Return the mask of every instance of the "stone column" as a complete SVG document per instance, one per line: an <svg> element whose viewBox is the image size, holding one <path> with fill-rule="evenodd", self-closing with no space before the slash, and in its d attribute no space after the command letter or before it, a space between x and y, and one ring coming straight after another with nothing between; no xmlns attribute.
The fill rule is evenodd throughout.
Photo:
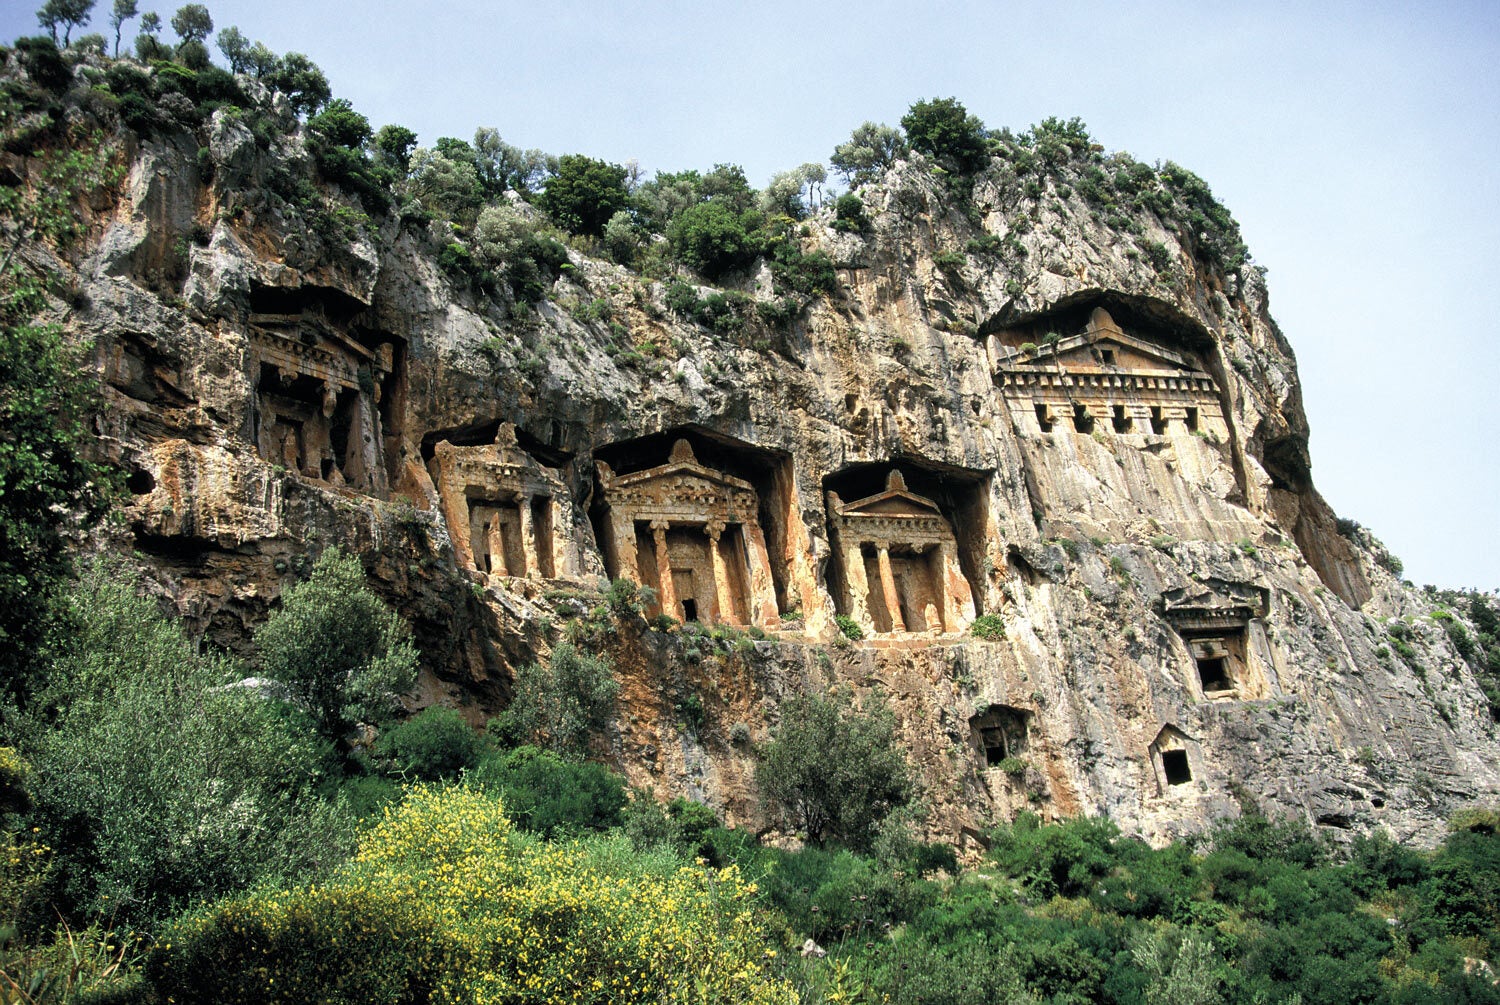
<svg viewBox="0 0 1500 1005"><path fill-rule="evenodd" d="M556 492L550 500L552 536L550 541L544 542L543 547L551 551L554 576L563 579L576 577L579 571L574 560L574 551L569 545L573 534L564 532L566 515Z"/></svg>
<svg viewBox="0 0 1500 1005"><path fill-rule="evenodd" d="M456 564L463 569L482 569L473 550L474 530L470 505L464 485L453 469L452 445L446 441L441 441L435 446L438 463L438 495L440 506L448 528Z"/></svg>
<svg viewBox="0 0 1500 1005"><path fill-rule="evenodd" d="M868 632L873 633L875 628L868 606L869 583L864 564L861 543L856 540L848 543L843 549L842 561L850 599L850 615L853 620Z"/></svg>
<svg viewBox="0 0 1500 1005"><path fill-rule="evenodd" d="M889 542L877 541L876 543L881 584L893 632L906 632L907 628L903 618L889 555Z"/></svg>
<svg viewBox="0 0 1500 1005"><path fill-rule="evenodd" d="M519 513L519 522L524 571L526 578L540 578L540 570L537 555L537 544L532 509L532 496L523 492L516 492L515 498Z"/></svg>
<svg viewBox="0 0 1500 1005"><path fill-rule="evenodd" d="M489 566L492 574L498 576L510 576L514 574L508 567L501 517L497 509L486 528L485 539L489 557Z"/></svg>
<svg viewBox="0 0 1500 1005"><path fill-rule="evenodd" d="M638 583L642 582L639 570L637 546L634 520L628 511L616 508L611 510L610 521L611 533L615 552L616 576L627 579Z"/></svg>
<svg viewBox="0 0 1500 1005"><path fill-rule="evenodd" d="M750 616L752 624L769 629L780 628L774 581L771 573L768 550L762 530L757 522L742 524L742 532L745 536L750 587Z"/></svg>
<svg viewBox="0 0 1500 1005"><path fill-rule="evenodd" d="M944 629L950 632L964 632L975 618L976 612L972 588L964 575L956 553L956 548L952 543L944 541L937 545L937 554L943 594Z"/></svg>
<svg viewBox="0 0 1500 1005"><path fill-rule="evenodd" d="M681 621L682 613L675 591L666 536L671 524L665 520L651 521L650 526L653 534L654 548L659 584L659 606L661 611Z"/></svg>
<svg viewBox="0 0 1500 1005"><path fill-rule="evenodd" d="M722 521L712 520L706 524L705 531L709 540L712 570L714 581L715 612L714 619L717 623L737 624L732 589L727 564L722 551L722 535L727 525Z"/></svg>

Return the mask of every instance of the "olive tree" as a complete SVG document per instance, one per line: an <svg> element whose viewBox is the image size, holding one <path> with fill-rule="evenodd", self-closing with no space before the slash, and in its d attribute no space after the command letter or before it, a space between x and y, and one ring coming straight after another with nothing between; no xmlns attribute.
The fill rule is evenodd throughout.
<svg viewBox="0 0 1500 1005"><path fill-rule="evenodd" d="M286 590L280 605L255 634L263 674L283 686L296 703L310 714L322 735L338 740L357 723L387 719L398 707L398 697L416 685L417 654L405 624L368 588L360 561L333 546L321 555L307 580Z"/></svg>
<svg viewBox="0 0 1500 1005"><path fill-rule="evenodd" d="M782 719L771 740L762 751L755 777L770 815L786 826L804 833L808 842L817 846L834 840L860 851L871 847L882 819L911 800L914 787L909 763L896 744L894 717L882 700L873 700L865 710L856 706L847 691L828 697L808 695L794 697L782 706Z"/></svg>
<svg viewBox="0 0 1500 1005"><path fill-rule="evenodd" d="M61 45L68 46L71 31L88 23L96 0L47 0L37 13L38 22L50 32L54 43L58 42L58 29L62 29Z"/></svg>
<svg viewBox="0 0 1500 1005"><path fill-rule="evenodd" d="M836 147L830 159L831 166L850 184L857 185L873 180L906 151L906 144L899 130L889 126L867 121L855 129L848 140Z"/></svg>
<svg viewBox="0 0 1500 1005"><path fill-rule="evenodd" d="M238 74L246 72L249 66L249 53L252 43L235 25L220 31L216 37L216 45L229 64L231 72Z"/></svg>
<svg viewBox="0 0 1500 1005"><path fill-rule="evenodd" d="M178 9L171 19L171 25L174 31L183 42L197 42L201 44L213 30L213 22L207 7L203 4L189 3Z"/></svg>
<svg viewBox="0 0 1500 1005"><path fill-rule="evenodd" d="M226 894L267 876L286 877L316 864L331 865L342 851L336 810L314 795L331 770L326 748L276 701L243 684L244 671L223 655L202 651L141 592L135 576L115 562L90 566L66 598L66 643L55 646L48 677L19 730L24 751L34 770L35 825L57 856L55 897L59 908L76 914L111 913L124 922L164 917L194 900Z"/></svg>
<svg viewBox="0 0 1500 1005"><path fill-rule="evenodd" d="M137 16L139 12L137 0L114 0L109 22L114 32L114 42L113 55L118 59L122 28L125 22Z"/></svg>

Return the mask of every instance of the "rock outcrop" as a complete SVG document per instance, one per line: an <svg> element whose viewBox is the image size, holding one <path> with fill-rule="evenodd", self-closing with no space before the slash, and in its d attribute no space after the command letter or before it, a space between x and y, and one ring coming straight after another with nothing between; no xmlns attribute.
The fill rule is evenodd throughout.
<svg viewBox="0 0 1500 1005"><path fill-rule="evenodd" d="M131 548L195 630L234 650L319 549L336 542L356 552L417 632L426 674L414 704L451 703L477 722L505 705L512 668L544 656L612 576L634 578L656 593L646 612L686 623L668 632L631 618L599 636L622 680L617 721L599 751L637 783L710 801L733 823L759 827L752 747L771 733L785 695L843 685L886 695L923 779L933 833L959 839L1028 806L1046 815L1105 814L1155 841L1200 829L1248 802L1346 834L1383 826L1400 838L1431 842L1455 806L1500 793L1500 748L1483 693L1424 602L1344 535L1313 485L1296 368L1256 268L1214 262L1195 235L1147 208L1122 228L1054 178L1027 192L1004 160L981 173L962 200L916 154L859 191L873 225L862 235L834 231L830 212L813 212L799 240L832 256L841 288L777 328L753 320L730 335L669 312L663 285L578 251L536 308L475 294L440 269L429 230L390 216L334 239L255 193L282 151L258 149L247 128L220 113L204 152L182 139L141 141L118 201L98 211L87 251L62 267L81 292L58 313L93 345L105 392L98 448L127 469L131 496L117 544ZM1391 654L1388 619L1410 624L1410 658ZM753 269L740 285L752 293L770 280Z"/></svg>

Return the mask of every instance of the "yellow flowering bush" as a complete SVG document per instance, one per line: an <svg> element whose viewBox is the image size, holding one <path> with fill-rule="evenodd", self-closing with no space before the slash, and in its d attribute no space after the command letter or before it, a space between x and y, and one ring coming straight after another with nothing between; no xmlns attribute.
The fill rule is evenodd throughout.
<svg viewBox="0 0 1500 1005"><path fill-rule="evenodd" d="M512 830L498 798L465 788L417 787L366 836L355 858L326 885L289 891L264 890L234 898L182 919L164 934L148 969L162 1001L242 1003L371 1001L478 1005L527 1002L654 1002L794 1003L792 987L774 978L753 901L756 890L735 871L684 867L668 858L623 854L616 836L563 844L542 842Z"/></svg>

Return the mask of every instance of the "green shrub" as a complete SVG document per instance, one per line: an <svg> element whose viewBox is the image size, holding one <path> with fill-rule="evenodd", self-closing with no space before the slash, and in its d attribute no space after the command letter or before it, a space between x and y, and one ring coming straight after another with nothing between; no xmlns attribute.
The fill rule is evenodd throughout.
<svg viewBox="0 0 1500 1005"><path fill-rule="evenodd" d="M986 614L976 617L970 625L970 633L978 638L990 641L1003 640L1006 636L1005 626L1002 618L996 614Z"/></svg>
<svg viewBox="0 0 1500 1005"><path fill-rule="evenodd" d="M822 250L804 254L795 242L789 239L777 242L772 246L770 266L776 287L781 291L789 291L804 296L812 296L820 293L831 295L838 293L837 275L831 259Z"/></svg>
<svg viewBox="0 0 1500 1005"><path fill-rule="evenodd" d="M492 723L491 732L507 743L542 743L557 752L580 752L586 749L591 735L606 725L613 711L618 685L608 659L582 651L569 642L562 642L555 646L546 666L533 663L516 670L511 705Z"/></svg>
<svg viewBox="0 0 1500 1005"><path fill-rule="evenodd" d="M851 233L862 233L869 229L870 221L866 216L863 201L854 193L846 193L838 197L835 203L835 219L832 226L835 231Z"/></svg>
<svg viewBox="0 0 1500 1005"><path fill-rule="evenodd" d="M571 233L600 236L613 215L626 207L628 196L625 185L626 171L624 167L581 155L564 155L559 158L556 172L547 179L537 203L560 225Z"/></svg>
<svg viewBox="0 0 1500 1005"><path fill-rule="evenodd" d="M72 72L62 57L55 42L46 36L19 37L14 44L22 66L37 85L54 93L62 93L72 81Z"/></svg>
<svg viewBox="0 0 1500 1005"><path fill-rule="evenodd" d="M486 757L468 775L468 784L500 796L516 825L546 838L556 834L603 830L620 825L627 797L623 779L600 764L566 759L551 751L525 746L507 752Z"/></svg>
<svg viewBox="0 0 1500 1005"><path fill-rule="evenodd" d="M1022 758L1009 755L994 766L1007 775L1016 778L1024 776L1029 767L1028 762Z"/></svg>
<svg viewBox="0 0 1500 1005"><path fill-rule="evenodd" d="M799 937L810 937L824 945L844 937L871 937L912 918L932 901L931 886L902 878L868 858L843 849L828 849L812 847L795 852L767 851L760 854L757 865L766 873L760 884L771 903L780 910Z"/></svg>
<svg viewBox="0 0 1500 1005"><path fill-rule="evenodd" d="M782 719L757 766L756 779L768 811L788 826L806 834L808 841L816 846L834 840L855 849L868 849L875 838L877 826L891 811L909 802L913 789L910 766L896 743L894 716L877 697L866 710L856 707L847 692L830 697L799 695L782 705Z"/></svg>
<svg viewBox="0 0 1500 1005"><path fill-rule="evenodd" d="M416 780L435 781L456 776L459 772L476 764L483 751L483 740L456 710L433 705L383 733L376 744L376 752L392 760L397 771Z"/></svg>
<svg viewBox="0 0 1500 1005"><path fill-rule="evenodd" d="M943 251L934 254L932 259L934 266L947 275L953 278L959 278L967 260L964 254L954 251Z"/></svg>
<svg viewBox="0 0 1500 1005"><path fill-rule="evenodd" d="M1043 826L1034 814L1022 813L1011 825L999 827L993 832L989 857L1032 894L1045 898L1056 896L1074 897L1087 894L1097 880L1109 873L1114 861L1114 844L1120 830L1111 822L1101 818L1075 818L1053 826Z"/></svg>
<svg viewBox="0 0 1500 1005"><path fill-rule="evenodd" d="M637 849L644 851L662 845L670 847L689 860L700 858L715 860L717 855L711 835L720 828L717 816L710 807L678 796L665 805L658 802L650 790L637 790L623 814L625 832Z"/></svg>
<svg viewBox="0 0 1500 1005"><path fill-rule="evenodd" d="M729 272L749 265L761 251L761 243L755 231L760 221L759 214L751 210L738 212L719 200L690 205L675 216L667 232L667 238L675 256L685 264L711 279L716 279Z"/></svg>
<svg viewBox="0 0 1500 1005"><path fill-rule="evenodd" d="M389 717L398 706L397 698L416 685L417 654L404 623L368 588L360 561L332 546L319 557L308 580L286 590L277 608L255 634L263 674L284 686L297 704L309 712L321 733L339 739L358 722L379 722Z"/></svg>
<svg viewBox="0 0 1500 1005"><path fill-rule="evenodd" d="M864 630L852 617L845 615L836 615L834 619L836 626L843 636L852 641L858 641L864 639Z"/></svg>

